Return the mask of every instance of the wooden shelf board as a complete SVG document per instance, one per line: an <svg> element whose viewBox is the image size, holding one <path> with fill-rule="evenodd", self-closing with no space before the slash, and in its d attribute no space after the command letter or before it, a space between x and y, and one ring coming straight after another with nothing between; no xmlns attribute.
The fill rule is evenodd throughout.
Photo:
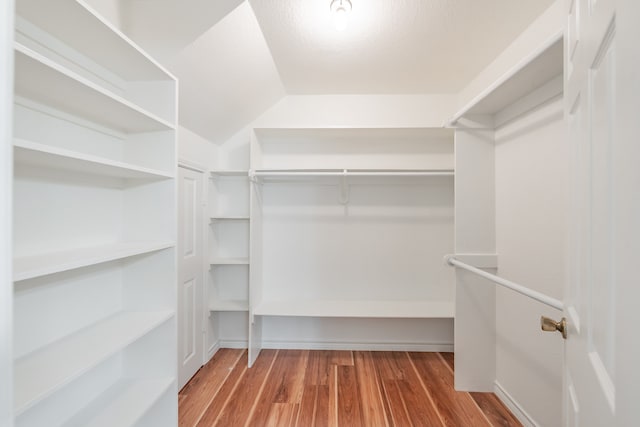
<svg viewBox="0 0 640 427"><path fill-rule="evenodd" d="M94 367L174 316L174 311L162 311L160 312L121 312L34 352L17 359L14 363L15 382L14 393L14 408L16 415L21 414L62 387L85 373Z"/></svg>
<svg viewBox="0 0 640 427"><path fill-rule="evenodd" d="M248 311L249 306L247 300L217 300L211 302L209 306L209 310L213 312L220 311Z"/></svg>
<svg viewBox="0 0 640 427"><path fill-rule="evenodd" d="M211 219L213 221L246 221L250 219L249 216L212 216Z"/></svg>
<svg viewBox="0 0 640 427"><path fill-rule="evenodd" d="M134 104L104 89L22 45L15 43L15 95L32 100L113 129L127 133L147 132L174 129L173 125L140 108Z"/></svg>
<svg viewBox="0 0 640 427"><path fill-rule="evenodd" d="M14 281L20 281L88 266L161 250L175 246L174 242L155 242L125 242L63 251L15 258L13 266L14 274Z"/></svg>
<svg viewBox="0 0 640 427"><path fill-rule="evenodd" d="M94 175L134 179L165 179L172 178L174 174L109 159L50 146L20 139L14 139L14 162L18 164L53 169L71 171Z"/></svg>
<svg viewBox="0 0 640 427"><path fill-rule="evenodd" d="M210 265L248 265L249 263L249 259L247 258L214 258L210 260Z"/></svg>
<svg viewBox="0 0 640 427"><path fill-rule="evenodd" d="M210 173L213 178L220 177L244 177L244 176L248 177L249 171L247 170L215 170L210 172Z"/></svg>
<svg viewBox="0 0 640 427"><path fill-rule="evenodd" d="M83 1L62 1L20 0L16 5L16 14L35 25L102 66L109 69L126 81L141 81L174 80L173 76L128 38L117 28L102 17Z"/></svg>
<svg viewBox="0 0 640 427"><path fill-rule="evenodd" d="M173 377L163 379L124 379L119 381L104 392L99 397L64 424L65 427L79 426L92 427L111 427L115 426L124 427L134 426L176 381Z"/></svg>
<svg viewBox="0 0 640 427"><path fill-rule="evenodd" d="M560 34L559 40L555 40L531 58L527 58L519 65L514 68L511 73L495 83L459 111L450 122L455 123L460 117L478 115L493 115L519 100L536 89L563 73L563 41Z"/></svg>
<svg viewBox="0 0 640 427"><path fill-rule="evenodd" d="M376 318L454 318L454 303L449 301L376 301L318 300L289 300L287 301L264 301L257 305L253 311L253 315L276 316L328 317L353 317Z"/></svg>

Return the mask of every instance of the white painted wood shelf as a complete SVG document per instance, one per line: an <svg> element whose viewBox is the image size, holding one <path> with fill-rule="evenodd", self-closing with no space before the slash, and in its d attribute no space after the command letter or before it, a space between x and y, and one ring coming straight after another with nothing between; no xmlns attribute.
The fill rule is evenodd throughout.
<svg viewBox="0 0 640 427"><path fill-rule="evenodd" d="M209 310L213 312L244 312L249 310L249 305L247 300L216 300L211 302L209 306Z"/></svg>
<svg viewBox="0 0 640 427"><path fill-rule="evenodd" d="M121 312L71 335L24 356L16 360L14 364L15 385L14 394L14 408L16 415L19 415L75 379L79 377L100 363L143 336L174 316L174 311L161 311L159 312Z"/></svg>
<svg viewBox="0 0 640 427"><path fill-rule="evenodd" d="M248 177L250 171L246 170L215 170L210 172L211 178L228 177Z"/></svg>
<svg viewBox="0 0 640 427"><path fill-rule="evenodd" d="M20 281L84 267L166 249L175 246L174 242L163 241L165 242L124 242L113 244L49 253L14 258L14 281Z"/></svg>
<svg viewBox="0 0 640 427"><path fill-rule="evenodd" d="M339 300L289 300L287 301L264 301L258 304L253 310L253 315L268 316L328 317L367 318L454 318L454 303L449 301L393 301Z"/></svg>
<svg viewBox="0 0 640 427"><path fill-rule="evenodd" d="M16 42L15 47L15 94L49 106L90 121L126 133L146 132L175 129L175 126L117 95L116 95L26 47Z"/></svg>
<svg viewBox="0 0 640 427"><path fill-rule="evenodd" d="M15 164L43 168L76 172L93 175L130 179L137 179L158 180L172 178L173 173L148 168L91 155L19 139L14 139L14 160Z"/></svg>
<svg viewBox="0 0 640 427"><path fill-rule="evenodd" d="M223 215L219 216L215 215L217 216L212 216L211 219L213 221L247 221L250 219L249 216L245 216L241 215L237 216L229 215L230 216Z"/></svg>
<svg viewBox="0 0 640 427"><path fill-rule="evenodd" d="M84 1L57 1L21 0L16 2L16 14L45 31L72 48L82 53L95 62L107 68L124 80L131 81L141 81L170 80L174 77L114 26L96 12Z"/></svg>
<svg viewBox="0 0 640 427"><path fill-rule="evenodd" d="M86 427L131 427L136 425L156 402L168 391L175 381L172 377L165 379L124 379L119 381L107 390L97 399L63 425L65 427L81 426Z"/></svg>
<svg viewBox="0 0 640 427"><path fill-rule="evenodd" d="M217 257L210 260L210 265L248 265L249 263L249 258L219 258Z"/></svg>
<svg viewBox="0 0 640 427"><path fill-rule="evenodd" d="M249 172L249 178L256 179L262 181L280 181L310 178L355 178L359 177L364 178L403 178L410 177L414 178L419 177L454 177L454 169L348 169L257 169Z"/></svg>

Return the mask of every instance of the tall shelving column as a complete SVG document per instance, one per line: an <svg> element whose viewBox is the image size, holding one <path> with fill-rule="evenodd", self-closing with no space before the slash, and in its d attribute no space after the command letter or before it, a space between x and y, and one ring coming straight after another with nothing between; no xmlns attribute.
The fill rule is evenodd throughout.
<svg viewBox="0 0 640 427"><path fill-rule="evenodd" d="M249 185L247 170L218 170L212 172L210 177L211 201L209 247L210 260L209 283L209 310L216 318L218 338L220 346L244 346L246 343L230 342L224 338L223 328L227 328L235 322L222 318L247 313L249 309L248 295L249 281ZM237 341L237 334L232 340Z"/></svg>
<svg viewBox="0 0 640 427"><path fill-rule="evenodd" d="M64 425L103 426L172 426L177 424L176 341L176 118L177 80L81 1L61 0L52 1L18 0L16 5L15 66L13 143L14 153L14 293L14 422L16 426Z"/></svg>

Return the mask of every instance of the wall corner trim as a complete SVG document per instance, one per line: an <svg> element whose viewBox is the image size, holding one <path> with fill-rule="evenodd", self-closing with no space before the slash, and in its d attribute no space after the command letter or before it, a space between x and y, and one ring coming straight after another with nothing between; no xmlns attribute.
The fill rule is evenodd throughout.
<svg viewBox="0 0 640 427"><path fill-rule="evenodd" d="M541 427L526 411L504 388L497 380L494 383L494 392L498 398L502 401L518 420L526 427Z"/></svg>

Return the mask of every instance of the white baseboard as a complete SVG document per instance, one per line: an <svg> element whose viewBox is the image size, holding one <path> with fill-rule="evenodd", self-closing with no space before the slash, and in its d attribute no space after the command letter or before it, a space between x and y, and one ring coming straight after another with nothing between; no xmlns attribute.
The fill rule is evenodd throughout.
<svg viewBox="0 0 640 427"><path fill-rule="evenodd" d="M210 361L217 351L221 348L220 345L220 341L216 341L213 345L211 345L207 351L206 359L203 364L205 364L209 361Z"/></svg>
<svg viewBox="0 0 640 427"><path fill-rule="evenodd" d="M246 340L221 340L218 342L220 348L243 349L247 349L248 347L248 341Z"/></svg>
<svg viewBox="0 0 640 427"><path fill-rule="evenodd" d="M262 344L262 348L269 349L290 349L313 350L347 350L370 351L405 351L428 352L453 352L454 346L452 343L365 343L343 342L314 342L292 341L269 341L265 340Z"/></svg>
<svg viewBox="0 0 640 427"><path fill-rule="evenodd" d="M526 427L540 427L533 419L522 407L501 385L498 381L494 381L494 392L499 399L503 402L518 420Z"/></svg>

